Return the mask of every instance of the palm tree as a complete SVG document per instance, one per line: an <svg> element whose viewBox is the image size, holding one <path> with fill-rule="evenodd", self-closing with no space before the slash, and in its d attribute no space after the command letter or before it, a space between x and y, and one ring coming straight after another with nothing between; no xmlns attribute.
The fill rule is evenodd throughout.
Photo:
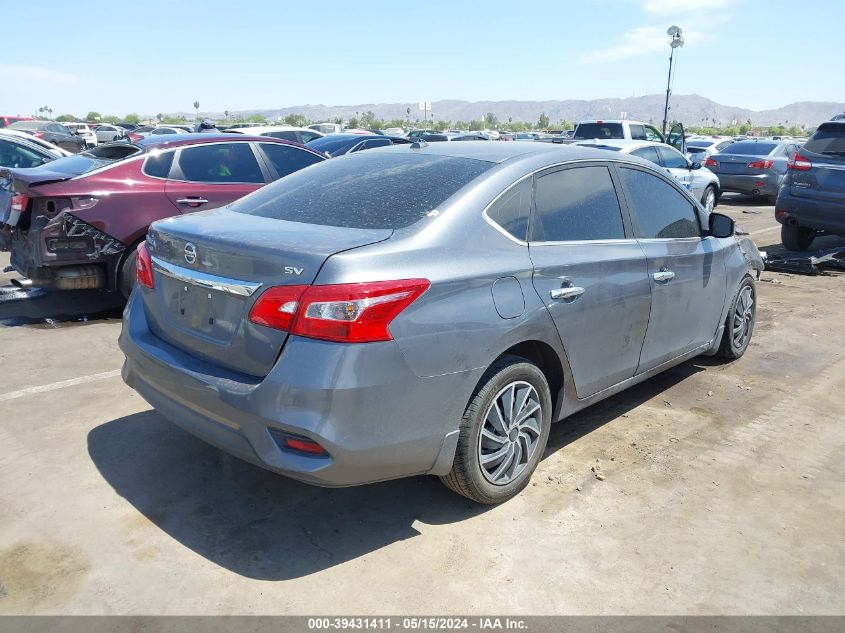
<svg viewBox="0 0 845 633"><path fill-rule="evenodd" d="M198 112L200 105L201 104L197 101L194 101L193 106L195 109L196 114L195 118L198 119Z"/></svg>

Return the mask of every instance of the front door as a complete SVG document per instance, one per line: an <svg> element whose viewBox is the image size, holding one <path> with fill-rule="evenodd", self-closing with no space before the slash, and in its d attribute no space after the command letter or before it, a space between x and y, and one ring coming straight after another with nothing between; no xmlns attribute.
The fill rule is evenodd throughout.
<svg viewBox="0 0 845 633"><path fill-rule="evenodd" d="M640 246L631 236L631 228L623 217L611 172L604 163L585 166L558 168L541 173L536 179L534 208L530 225L529 252L534 266L533 283L536 291L550 312L560 335L572 372L578 398L584 398L633 376L636 370L649 318L651 292L646 259Z"/></svg>
<svg viewBox="0 0 845 633"><path fill-rule="evenodd" d="M250 142L222 142L183 147L178 153L165 188L166 195L181 213L186 213L223 206L236 200L264 185L267 180Z"/></svg>
<svg viewBox="0 0 845 633"><path fill-rule="evenodd" d="M651 314L639 364L638 373L648 370L711 341L719 325L726 298L727 286L725 262L726 251L717 239L703 236L702 225L694 202L669 182L643 169L621 165L618 170L630 211L635 233L648 261L648 272L652 289Z"/></svg>

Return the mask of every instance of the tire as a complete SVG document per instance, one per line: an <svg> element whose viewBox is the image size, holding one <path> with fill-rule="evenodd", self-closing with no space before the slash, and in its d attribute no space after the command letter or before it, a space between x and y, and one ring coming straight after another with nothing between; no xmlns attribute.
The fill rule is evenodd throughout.
<svg viewBox="0 0 845 633"><path fill-rule="evenodd" d="M791 251L807 251L815 239L815 232L811 229L787 224L783 224L781 228L781 238L783 246Z"/></svg>
<svg viewBox="0 0 845 633"><path fill-rule="evenodd" d="M712 212L718 204L718 196L716 189L713 185L708 185L705 189L702 195L701 202L702 204L708 212Z"/></svg>
<svg viewBox="0 0 845 633"><path fill-rule="evenodd" d="M118 278L118 289L124 300L128 300L136 280L136 263L137 251L133 245L130 253L124 259L121 265Z"/></svg>
<svg viewBox="0 0 845 633"><path fill-rule="evenodd" d="M741 357L746 351L752 337L754 326L756 322L756 286L751 276L746 276L741 282L733 299L726 320L722 340L717 355L722 358L730 360L735 360Z"/></svg>
<svg viewBox="0 0 845 633"><path fill-rule="evenodd" d="M496 504L509 500L526 487L544 452L551 423L551 397L547 379L538 367L522 357L507 355L499 359L485 372L462 417L456 453L451 472L441 479L445 485L455 492L481 504ZM517 419L536 406L540 407L516 425L508 425L509 420ZM507 403L515 400L519 408L515 415L507 412ZM495 453L502 453L502 458L489 458ZM487 464L482 463L482 457L487 457ZM504 410L503 416L495 414Z"/></svg>

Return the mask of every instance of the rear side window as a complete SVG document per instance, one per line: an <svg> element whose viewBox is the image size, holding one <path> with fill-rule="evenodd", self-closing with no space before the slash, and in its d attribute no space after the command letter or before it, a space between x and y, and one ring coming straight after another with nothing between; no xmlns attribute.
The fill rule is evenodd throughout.
<svg viewBox="0 0 845 633"><path fill-rule="evenodd" d="M589 166L562 170L539 177L536 182L535 201L535 214L531 230L531 242L545 242L621 239L625 237L622 217L617 195L608 168L604 166Z"/></svg>
<svg viewBox="0 0 845 633"><path fill-rule="evenodd" d="M306 143L317 138L321 138L320 134L314 132L298 131L297 133L298 137L298 141L302 143Z"/></svg>
<svg viewBox="0 0 845 633"><path fill-rule="evenodd" d="M174 150L150 155L146 160L142 169L142 172L147 175L153 177L166 179L169 175L175 154Z"/></svg>
<svg viewBox="0 0 845 633"><path fill-rule="evenodd" d="M264 178L256 158L248 143L220 143L208 145L200 145L181 149L179 165L185 180L195 182L220 183L264 183Z"/></svg>
<svg viewBox="0 0 845 633"><path fill-rule="evenodd" d="M322 160L319 156L307 151L293 147L280 144L270 143L260 143L259 146L265 154L267 158L277 172L279 177L283 177Z"/></svg>
<svg viewBox="0 0 845 633"><path fill-rule="evenodd" d="M643 171L622 167L619 171L627 191L630 206L634 217L637 237L643 239L689 238L701 236L697 215L692 202L673 187L659 178Z"/></svg>
<svg viewBox="0 0 845 633"><path fill-rule="evenodd" d="M294 173L234 203L230 208L238 212L281 220L328 226L374 229L396 229L413 225L478 176L496 165L492 162L443 156L369 152L362 152L322 162L309 169Z"/></svg>
<svg viewBox="0 0 845 633"><path fill-rule="evenodd" d="M285 131L275 131L263 133L262 136L266 136L295 142L300 142L296 131L283 130Z"/></svg>
<svg viewBox="0 0 845 633"><path fill-rule="evenodd" d="M652 146L644 147L632 151L631 154L645 159L655 164L660 164L660 163L656 148Z"/></svg>
<svg viewBox="0 0 845 633"><path fill-rule="evenodd" d="M827 124L820 127L805 144L804 147L808 152L832 155L845 156L845 124Z"/></svg>
<svg viewBox="0 0 845 633"><path fill-rule="evenodd" d="M632 140L646 140L646 135L645 130L643 125L635 124L630 124L629 127Z"/></svg>
<svg viewBox="0 0 845 633"><path fill-rule="evenodd" d="M741 141L732 144L723 151L724 154L738 155L767 156L779 145L776 143L770 143L751 141Z"/></svg>
<svg viewBox="0 0 845 633"><path fill-rule="evenodd" d="M574 138L577 139L620 139L624 138L622 123L584 123L578 125Z"/></svg>
<svg viewBox="0 0 845 633"><path fill-rule="evenodd" d="M528 177L509 189L496 200L487 210L488 217L516 239L523 241L527 240L528 220L530 211L533 182L532 178Z"/></svg>
<svg viewBox="0 0 845 633"><path fill-rule="evenodd" d="M4 139L0 139L0 167L25 168L30 168L38 166L45 162L46 154L38 154L31 150L21 145L8 141Z"/></svg>
<svg viewBox="0 0 845 633"><path fill-rule="evenodd" d="M689 166L686 158L677 151L667 146L657 147L658 154L660 155L663 166L667 168L678 169L688 169Z"/></svg>

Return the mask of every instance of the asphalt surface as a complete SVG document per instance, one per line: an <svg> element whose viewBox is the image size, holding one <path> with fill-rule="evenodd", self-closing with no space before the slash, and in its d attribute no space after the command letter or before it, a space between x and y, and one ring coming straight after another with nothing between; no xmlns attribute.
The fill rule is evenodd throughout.
<svg viewBox="0 0 845 633"><path fill-rule="evenodd" d="M748 353L732 365L698 358L580 413L552 429L547 454L525 493L498 508L477 506L449 492L434 478L421 477L343 490L318 489L284 479L223 454L163 420L120 380L120 305L103 293L49 293L14 290L7 272L0 283L0 614L437 614L460 613L575 614L845 614L845 425L844 277L765 273L759 285L758 324ZM772 207L726 195L721 206L765 251L781 249ZM845 240L825 237L818 246L845 245Z"/></svg>

